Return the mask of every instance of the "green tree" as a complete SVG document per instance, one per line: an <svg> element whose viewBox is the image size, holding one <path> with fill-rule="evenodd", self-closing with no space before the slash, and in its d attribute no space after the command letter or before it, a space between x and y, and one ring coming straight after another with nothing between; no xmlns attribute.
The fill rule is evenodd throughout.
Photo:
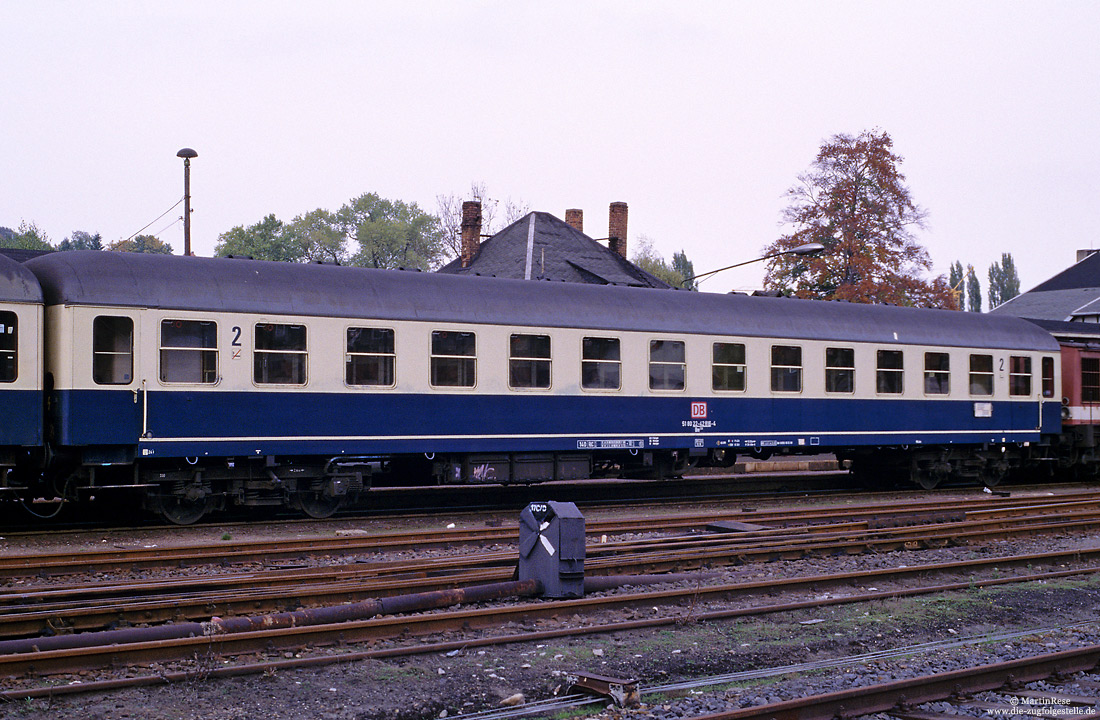
<svg viewBox="0 0 1100 720"><path fill-rule="evenodd" d="M100 251L104 249L101 235L98 233L93 234L83 231L74 231L70 236L61 241L57 247L57 251L82 250L93 250Z"/></svg>
<svg viewBox="0 0 1100 720"><path fill-rule="evenodd" d="M825 251L815 256L782 255L768 261L765 287L807 297L954 308L949 286L942 276L927 281L922 275L933 267L927 250L917 242L913 230L923 228L926 214L914 201L899 168L904 159L892 151L893 141L885 131L865 131L857 137L839 133L822 145L812 165L786 193L788 204L781 217L794 229L764 249L763 255L783 252L813 241L825 245Z"/></svg>
<svg viewBox="0 0 1100 720"><path fill-rule="evenodd" d="M968 265L966 282L967 292L967 310L971 312L981 312L982 308L982 299L980 283L972 265Z"/></svg>
<svg viewBox="0 0 1100 720"><path fill-rule="evenodd" d="M965 284L966 276L962 265L960 261L956 261L950 267L948 282L952 294L956 309L962 310L965 305L964 301L966 293Z"/></svg>
<svg viewBox="0 0 1100 720"><path fill-rule="evenodd" d="M988 271L989 284L988 291L989 306L991 310L1020 294L1020 282L1011 253L1003 253L1001 261L992 263Z"/></svg>
<svg viewBox="0 0 1100 720"><path fill-rule="evenodd" d="M335 214L336 223L346 237L356 242L359 248L350 259L351 264L364 267L381 268L417 268L428 271L442 264L445 257L445 246L442 228L438 218L421 210L416 203L385 199L374 193L366 193L348 202Z"/></svg>
<svg viewBox="0 0 1100 720"><path fill-rule="evenodd" d="M290 223L284 223L271 214L252 226L237 226L221 234L215 252L216 256L241 255L266 260L301 262L319 261L379 268L407 267L428 270L441 265L446 255L438 219L420 209L416 204L382 198L375 193L367 193L349 201L336 213L320 208L296 217Z"/></svg>
<svg viewBox="0 0 1100 720"><path fill-rule="evenodd" d="M109 244L107 249L113 251L158 254L173 254L173 249L170 244L165 243L161 241L153 235L138 235L130 239L116 241Z"/></svg>
<svg viewBox="0 0 1100 720"><path fill-rule="evenodd" d="M224 257L231 255L251 257L258 260L300 262L304 256L304 250L286 230L285 224L276 218L274 214L269 214L261 221L248 227L237 226L219 235L218 243L215 249L215 256Z"/></svg>
<svg viewBox="0 0 1100 720"><path fill-rule="evenodd" d="M656 249L652 240L644 235L640 235L635 243L636 247L630 261L643 270L674 287L681 287L685 279L695 275L691 272L692 264L683 252L674 254L674 261L670 265ZM680 268L676 267L676 256L681 257ZM691 274L685 274L683 269L687 269Z"/></svg>
<svg viewBox="0 0 1100 720"><path fill-rule="evenodd" d="M293 219L285 228L285 232L290 242L300 248L300 259L309 262L318 261L345 264L350 257L347 245L347 238L335 214L323 209L317 209Z"/></svg>
<svg viewBox="0 0 1100 720"><path fill-rule="evenodd" d="M693 264L687 257L684 251L682 250L673 254L672 258L671 269L677 273L681 279L681 285L678 286L690 290L698 290L698 285L694 279L695 273Z"/></svg>
<svg viewBox="0 0 1100 720"><path fill-rule="evenodd" d="M8 231L10 235L6 233L0 234L0 246L5 247L32 250L53 250L49 242L48 236L33 223L22 221L17 232Z"/></svg>

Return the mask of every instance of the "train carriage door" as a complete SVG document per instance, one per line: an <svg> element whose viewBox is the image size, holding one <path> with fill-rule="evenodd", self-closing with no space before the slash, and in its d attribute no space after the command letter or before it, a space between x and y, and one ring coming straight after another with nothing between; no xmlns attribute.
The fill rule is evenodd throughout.
<svg viewBox="0 0 1100 720"><path fill-rule="evenodd" d="M1038 404L1039 420L1037 428L1040 432L1044 430L1044 403L1050 403L1055 397L1055 359L1050 356L1042 356L1040 363L1040 386L1038 396Z"/></svg>
<svg viewBox="0 0 1100 720"><path fill-rule="evenodd" d="M92 442L116 445L131 445L136 443L142 433L147 400L138 357L139 339L139 323L130 315L102 313L95 316L92 323L92 379L95 387L97 400L90 416L97 417L98 430L87 429L96 439Z"/></svg>

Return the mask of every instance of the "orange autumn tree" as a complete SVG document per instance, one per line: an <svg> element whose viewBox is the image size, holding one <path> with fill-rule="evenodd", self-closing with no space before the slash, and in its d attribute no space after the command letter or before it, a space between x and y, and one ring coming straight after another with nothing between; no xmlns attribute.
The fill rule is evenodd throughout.
<svg viewBox="0 0 1100 720"><path fill-rule="evenodd" d="M944 277L924 279L933 266L929 254L914 236L914 230L923 228L927 212L915 204L899 167L904 159L892 152L893 141L886 132L875 130L855 136L838 133L821 147L813 164L786 193L789 203L783 212L783 222L794 229L763 250L766 256L813 242L824 244L826 250L815 256L782 255L768 261L765 287L801 297L957 309L956 302Z"/></svg>

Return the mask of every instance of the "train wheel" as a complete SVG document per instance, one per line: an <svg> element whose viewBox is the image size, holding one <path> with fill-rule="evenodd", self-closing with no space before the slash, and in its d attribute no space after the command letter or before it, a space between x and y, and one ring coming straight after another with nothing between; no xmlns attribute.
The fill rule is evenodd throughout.
<svg viewBox="0 0 1100 720"><path fill-rule="evenodd" d="M990 488L995 487L1001 483L1008 474L1010 467L1007 462L1000 459L996 459L986 463L981 472L980 479L984 486Z"/></svg>
<svg viewBox="0 0 1100 720"><path fill-rule="evenodd" d="M192 499L171 495L157 495L154 499L154 510L169 522L178 525L190 525L202 518L213 506L213 498L208 496L196 499Z"/></svg>
<svg viewBox="0 0 1100 720"><path fill-rule="evenodd" d="M920 463L915 457L910 463L910 480L924 490L932 490L939 486L948 474L944 469L944 467L950 468L937 463Z"/></svg>
<svg viewBox="0 0 1100 720"><path fill-rule="evenodd" d="M295 505L306 515L312 518L321 519L330 517L344 505L344 497L327 496L318 492L305 492L295 495Z"/></svg>
<svg viewBox="0 0 1100 720"><path fill-rule="evenodd" d="M924 455L913 455L909 462L909 476L911 481L925 490L933 490L952 477L954 467L945 454L936 455L926 454Z"/></svg>
<svg viewBox="0 0 1100 720"><path fill-rule="evenodd" d="M932 490L939 486L942 479L932 474L922 472L917 475L915 479L916 484L925 490Z"/></svg>

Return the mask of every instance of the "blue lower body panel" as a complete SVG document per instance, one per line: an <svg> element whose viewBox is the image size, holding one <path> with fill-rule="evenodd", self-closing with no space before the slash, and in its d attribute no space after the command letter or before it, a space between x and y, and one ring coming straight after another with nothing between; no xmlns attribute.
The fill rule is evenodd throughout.
<svg viewBox="0 0 1100 720"><path fill-rule="evenodd" d="M19 391L9 390L0 390L0 447L7 446L41 446L43 438L43 395L42 391L24 390Z"/></svg>
<svg viewBox="0 0 1100 720"><path fill-rule="evenodd" d="M147 397L128 391L71 391L57 393L59 440L62 445L137 445L143 457L345 454L350 455L435 452L582 451L637 449L795 447L808 449L874 445L969 444L1037 441L1041 434L1059 431L1058 403L1030 401L989 402L988 412L976 413L974 401L769 398L725 398L585 396L360 393L156 391Z"/></svg>

